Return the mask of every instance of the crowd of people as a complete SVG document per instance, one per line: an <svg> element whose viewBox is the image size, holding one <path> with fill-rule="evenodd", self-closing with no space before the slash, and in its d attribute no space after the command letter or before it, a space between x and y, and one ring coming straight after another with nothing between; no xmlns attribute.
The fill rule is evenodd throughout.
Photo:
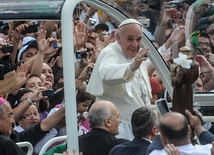
<svg viewBox="0 0 214 155"><path fill-rule="evenodd" d="M191 109L185 110L185 115L174 111L161 115L155 104L157 100L163 98L172 103L174 98L169 95L158 73L148 57L150 49L142 45L143 32L149 38L168 66L172 65L174 59L179 57L180 53L186 54L188 59L195 63L198 68L197 80L193 81L192 89L194 93L201 92L212 92L214 88L214 21L213 4L208 0L199 1L191 0L169 1L147 0L128 0L124 2L116 1L109 1L109 5L115 4L124 9L130 18L118 23L103 11L83 3L77 4L73 16L73 34L67 34L74 36L74 52L76 97L74 101L64 101L63 63L63 52L62 48L61 23L57 21L2 21L0 28L0 67L1 71L0 82L1 89L0 94L0 141L1 139L0 150L5 155L25 155L27 150L18 148L16 142L29 141L33 146L35 155L39 153L44 144L54 137L66 135L65 112L64 104L72 104L76 100L77 112L77 125L79 140L79 149L75 152L80 152L84 155L120 155L124 154L128 155L167 154L173 155L186 154L196 154L205 155L214 154L212 143L214 139L214 126L208 121L204 127L199 114L193 115ZM198 111L205 115L213 115L212 108L198 107ZM45 154L52 154L58 145L54 143ZM194 131L198 138L197 142L189 135L193 135ZM61 145L65 150L66 142ZM68 150L65 154L71 154ZM190 79L193 77L185 77Z"/></svg>

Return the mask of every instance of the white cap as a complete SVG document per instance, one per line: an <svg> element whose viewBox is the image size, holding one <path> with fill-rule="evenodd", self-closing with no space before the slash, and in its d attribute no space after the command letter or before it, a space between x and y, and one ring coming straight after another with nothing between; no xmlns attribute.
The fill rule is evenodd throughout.
<svg viewBox="0 0 214 155"><path fill-rule="evenodd" d="M20 61L23 54L29 47L33 47L38 49L38 47L36 39L30 36L26 36L28 37L24 37L22 43L22 48L20 48L20 49L17 56L17 62Z"/></svg>
<svg viewBox="0 0 214 155"><path fill-rule="evenodd" d="M125 25L132 24L137 24L141 26L142 28L142 24L138 21L135 19L127 19L122 22L121 23L118 27L119 28Z"/></svg>
<svg viewBox="0 0 214 155"><path fill-rule="evenodd" d="M25 36L27 37L24 37L22 42L22 46L24 46L30 42L31 41L36 40L36 39L30 36Z"/></svg>

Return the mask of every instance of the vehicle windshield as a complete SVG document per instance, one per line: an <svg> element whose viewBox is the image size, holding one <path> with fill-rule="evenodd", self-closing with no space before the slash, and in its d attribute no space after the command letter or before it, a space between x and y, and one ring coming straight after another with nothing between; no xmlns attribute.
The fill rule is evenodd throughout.
<svg viewBox="0 0 214 155"><path fill-rule="evenodd" d="M70 16L63 17L65 5L69 0L0 0L0 7L0 95L8 99L13 109L25 102L31 105L37 104L39 114L34 115L26 114L18 118L14 117L15 121L26 122L33 118L46 117L47 113L63 107L64 102L76 107L70 109L74 117L69 117L76 126L76 114L78 114L78 134L82 135L90 131L90 126L79 124L87 119L87 112L91 105L97 99L114 99L118 101L136 95L136 105L142 107L141 103L147 103L157 105L157 101L162 101L167 110L172 109L175 102L178 109L197 109L205 116L203 120L213 123L214 79L214 0L91 0L83 0L74 6L74 10ZM113 57L104 65L104 69L96 68L98 78L90 85L97 89L92 90L93 94L86 90L95 69L96 63L101 63L99 57L107 46L116 43L120 52L128 67L123 69L120 61L116 62L118 52L108 54ZM129 36L119 43L121 33L118 27L125 18L131 18L143 27L143 34L140 26L139 37ZM133 66L133 61L137 61L140 50L148 48L148 53L143 56L143 65ZM56 125L61 135L65 135L65 120L56 124L52 122L48 125ZM136 37L137 48L133 47L129 41ZM23 90L33 95L21 98ZM110 116L110 120L116 119L120 120L122 115ZM63 80L71 75L75 77L66 83ZM71 33L62 29L68 27L72 29ZM122 70L124 74L120 76L114 74ZM74 86L75 92L71 93L70 85ZM108 92L111 96L105 95L104 86ZM132 52L137 51L133 57L128 56ZM37 90L41 96L34 97ZM122 104L119 110L124 109L128 111ZM110 70L116 66L117 70ZM167 101L169 109L165 106ZM68 24L62 21L66 19ZM135 86L139 88L135 92ZM71 100L65 100L66 96ZM62 60L68 58L67 62ZM64 96L65 92L70 94ZM52 118L57 121L62 120ZM131 107L130 111L135 108Z"/></svg>

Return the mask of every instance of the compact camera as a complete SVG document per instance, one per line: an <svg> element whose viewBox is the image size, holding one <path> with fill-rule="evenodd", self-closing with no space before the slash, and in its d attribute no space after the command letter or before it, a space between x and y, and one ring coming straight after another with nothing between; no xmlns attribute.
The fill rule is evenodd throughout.
<svg viewBox="0 0 214 155"><path fill-rule="evenodd" d="M86 58L87 56L87 51L86 50L83 50L76 52L76 58L79 59Z"/></svg>
<svg viewBox="0 0 214 155"><path fill-rule="evenodd" d="M12 53L13 51L13 45L6 45L2 46L1 50L3 54L4 53Z"/></svg>
<svg viewBox="0 0 214 155"><path fill-rule="evenodd" d="M88 30L92 30L95 29L95 28L97 21L96 19L90 18L89 17L87 24L87 28Z"/></svg>
<svg viewBox="0 0 214 155"><path fill-rule="evenodd" d="M150 19L146 18L138 17L138 21L144 26L142 27L149 27L150 25Z"/></svg>
<svg viewBox="0 0 214 155"><path fill-rule="evenodd" d="M91 49L88 48L81 50L77 52L76 53L76 58L79 59L86 58L89 52L93 50Z"/></svg>

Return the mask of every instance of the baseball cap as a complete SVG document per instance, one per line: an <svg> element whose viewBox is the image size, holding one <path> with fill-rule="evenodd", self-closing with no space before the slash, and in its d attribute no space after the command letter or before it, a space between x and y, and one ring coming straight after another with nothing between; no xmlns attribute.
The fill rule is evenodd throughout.
<svg viewBox="0 0 214 155"><path fill-rule="evenodd" d="M107 31L109 31L109 28L107 24L104 23L100 23L95 26L95 31L99 29L103 29Z"/></svg>
<svg viewBox="0 0 214 155"><path fill-rule="evenodd" d="M18 53L17 60L18 61L20 61L24 52L29 48L32 47L38 49L38 45L36 39L30 36L27 36L23 38L22 47L22 49L21 47Z"/></svg>

